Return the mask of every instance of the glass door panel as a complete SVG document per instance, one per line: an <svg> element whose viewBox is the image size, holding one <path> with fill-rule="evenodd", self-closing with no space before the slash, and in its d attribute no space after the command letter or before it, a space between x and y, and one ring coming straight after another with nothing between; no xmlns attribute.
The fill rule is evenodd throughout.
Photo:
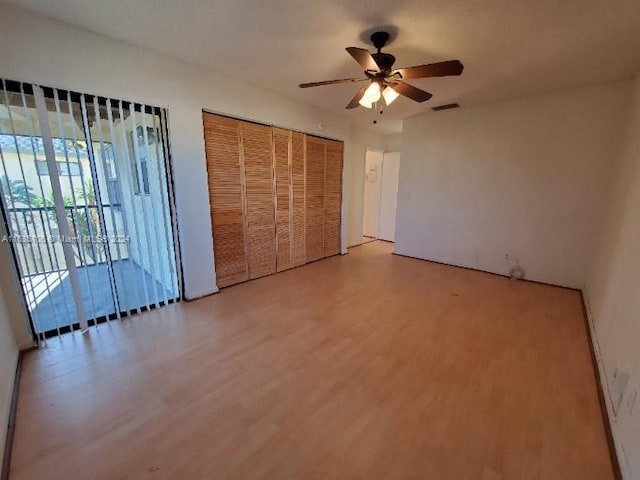
<svg viewBox="0 0 640 480"><path fill-rule="evenodd" d="M37 334L61 333L83 324L89 325L116 318L125 314L163 305L178 299L180 295L179 275L175 249L176 231L172 215L172 193L169 178L165 113L159 108L54 89L3 81L0 108L0 183L4 218L11 235L11 243L17 262L25 296Z"/></svg>
<svg viewBox="0 0 640 480"><path fill-rule="evenodd" d="M52 181L50 177L32 86L3 82L0 101L0 187L2 191L3 213L18 266L25 299L31 315L36 332L57 331L77 321L77 307L71 290L69 271L62 244L54 205Z"/></svg>

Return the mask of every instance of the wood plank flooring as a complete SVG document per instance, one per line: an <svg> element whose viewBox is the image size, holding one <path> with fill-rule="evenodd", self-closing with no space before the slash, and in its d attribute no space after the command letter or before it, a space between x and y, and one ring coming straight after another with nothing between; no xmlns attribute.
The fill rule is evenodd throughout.
<svg viewBox="0 0 640 480"><path fill-rule="evenodd" d="M391 244L376 242L351 249L349 255L336 257L227 289L207 299L174 305L95 329L85 336L74 334L50 341L45 348L25 355L10 479L110 479L407 479L504 480L523 479L606 480L613 476L578 292L571 291L390 255Z"/></svg>

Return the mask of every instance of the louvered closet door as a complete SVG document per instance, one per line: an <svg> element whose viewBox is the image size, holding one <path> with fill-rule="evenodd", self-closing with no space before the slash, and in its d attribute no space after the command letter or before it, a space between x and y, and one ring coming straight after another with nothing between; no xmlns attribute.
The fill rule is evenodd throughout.
<svg viewBox="0 0 640 480"><path fill-rule="evenodd" d="M215 266L218 286L223 287L249 279L245 243L245 228L242 185L242 169L240 153L239 121L205 113L203 115L212 225L214 242Z"/></svg>
<svg viewBox="0 0 640 480"><path fill-rule="evenodd" d="M332 256L340 253L340 248L342 188L343 148L343 142L327 140L327 153L325 179L325 203L324 226L324 256Z"/></svg>
<svg viewBox="0 0 640 480"><path fill-rule="evenodd" d="M276 238L277 260L277 271L282 271L292 267L292 258L291 251L292 243L291 239L292 235L292 212L291 203L292 199L291 192L291 132L286 130L273 128L273 149L274 151L273 160L276 182Z"/></svg>
<svg viewBox="0 0 640 480"><path fill-rule="evenodd" d="M246 219L247 230L249 278L253 279L274 273L276 269L274 194L273 162L272 157L272 131L271 127L244 122L240 122L243 159L245 171Z"/></svg>
<svg viewBox="0 0 640 480"><path fill-rule="evenodd" d="M299 266L306 263L305 216L305 135L301 133L292 132L291 137L291 191L292 199L291 203L292 213L291 244L292 242L291 255L291 260L292 266Z"/></svg>
<svg viewBox="0 0 640 480"><path fill-rule="evenodd" d="M307 135L306 140L306 259L307 263L324 257L324 216L325 182L326 144L325 140L315 137Z"/></svg>

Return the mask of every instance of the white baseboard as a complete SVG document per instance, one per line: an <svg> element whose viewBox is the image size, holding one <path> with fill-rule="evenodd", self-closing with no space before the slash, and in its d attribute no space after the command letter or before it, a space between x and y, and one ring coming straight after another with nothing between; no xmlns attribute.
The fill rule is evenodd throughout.
<svg viewBox="0 0 640 480"><path fill-rule="evenodd" d="M199 299L219 292L219 289L216 285L214 288L200 291L193 292L188 294L185 293L185 299L189 301L191 301Z"/></svg>
<svg viewBox="0 0 640 480"><path fill-rule="evenodd" d="M622 480L632 480L630 469L626 457L625 451L622 445L612 404L609 388L609 384L596 330L593 315L589 303L589 297L586 287L582 287L582 294L587 320L590 335L592 340L592 344L598 370L600 381L598 388L602 388L605 405L615 452L621 472Z"/></svg>

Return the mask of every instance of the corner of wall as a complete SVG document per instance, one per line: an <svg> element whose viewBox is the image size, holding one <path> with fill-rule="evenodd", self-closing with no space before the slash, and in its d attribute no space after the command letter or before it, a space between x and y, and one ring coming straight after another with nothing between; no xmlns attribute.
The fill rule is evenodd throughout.
<svg viewBox="0 0 640 480"><path fill-rule="evenodd" d="M0 269L3 273L0 279L0 301L3 307L1 313L5 314L16 344L20 350L33 347L33 341L30 329L26 304L22 295L20 281L13 257L8 243L2 243L0 246ZM4 218L0 212L0 237L7 235Z"/></svg>
<svg viewBox="0 0 640 480"><path fill-rule="evenodd" d="M395 133L387 135L385 139L385 152L402 152L402 132L397 132L399 133Z"/></svg>
<svg viewBox="0 0 640 480"><path fill-rule="evenodd" d="M637 200L640 196L640 143L637 136L640 131L640 76L636 76L633 82L633 95L630 102L626 128L621 134L621 139L608 191L607 206L587 275L586 284L582 289L588 326L590 332L613 442L620 466L622 478L631 480L638 465L638 419L633 417L630 411L620 409L615 415L613 400L616 387L611 374L616 368L629 369L631 377L630 382L636 386L632 368L638 362L637 347L633 341L637 336L635 327L638 309L635 292L637 285L631 282L638 277L633 274L637 269L637 244L639 232Z"/></svg>
<svg viewBox="0 0 640 480"><path fill-rule="evenodd" d="M7 365L10 370L7 375L5 385L1 385L0 408L0 468L1 470L4 460L4 456L8 430L11 413L11 406L14 393L14 388L19 357L19 353L16 348L12 357Z"/></svg>
<svg viewBox="0 0 640 480"><path fill-rule="evenodd" d="M588 290L585 284L581 290L582 298L588 331L591 340L590 345L595 361L596 375L598 379L598 386L603 400L609 428L611 439L620 470L622 480L632 480L630 468L622 442L614 413L609 386L609 382L602 354L592 311L590 306Z"/></svg>

